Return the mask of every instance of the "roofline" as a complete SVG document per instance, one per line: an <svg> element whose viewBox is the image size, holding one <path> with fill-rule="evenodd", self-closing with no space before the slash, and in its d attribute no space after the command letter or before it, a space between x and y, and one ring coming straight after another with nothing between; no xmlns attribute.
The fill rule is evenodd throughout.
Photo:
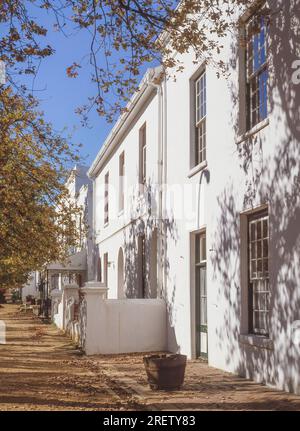
<svg viewBox="0 0 300 431"><path fill-rule="evenodd" d="M110 153L114 148L117 142L117 139L131 116L135 108L140 105L143 95L149 96L152 92L154 88L152 84L160 77L163 71L162 65L157 67L148 69L145 74L139 85L138 89L133 95L131 99L127 105L125 111L119 118L110 132L104 143L93 162L88 171L87 174L90 179L94 179ZM151 92L147 95L146 90L150 88Z"/></svg>

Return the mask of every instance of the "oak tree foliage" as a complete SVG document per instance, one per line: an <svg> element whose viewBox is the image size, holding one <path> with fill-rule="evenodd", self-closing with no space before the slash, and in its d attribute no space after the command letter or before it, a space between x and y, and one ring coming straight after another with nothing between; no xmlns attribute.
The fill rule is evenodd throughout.
<svg viewBox="0 0 300 431"><path fill-rule="evenodd" d="M41 115L36 109L37 101L29 97L25 99L18 95L14 94L11 88L3 88L0 92L0 269L0 287L8 287L17 286L25 281L30 271L42 268L45 264L58 259L65 260L69 248L76 245L78 241L78 234L76 228L76 217L80 210L71 200L64 183L68 174L65 165L77 157L67 142L54 132L50 124L46 123Z"/></svg>
<svg viewBox="0 0 300 431"><path fill-rule="evenodd" d="M55 53L55 47L48 44L47 38L48 30L35 18L37 9L44 11L48 21L55 30L60 31L67 36L73 32L83 31L88 32L89 40L87 51L91 68L91 79L95 86L95 93L87 98L87 103L77 109L85 117L92 108L96 108L99 114L112 122L122 110L138 86L141 70L144 66L159 63L163 65L165 73L169 74L182 69L183 65L178 54L193 51L195 62L213 62L214 55L222 50L222 39L229 31L233 31L237 28L236 15L237 8L256 6L258 1L248 0L153 0L2 0L0 7L0 22L6 30L0 38L0 59L6 62L9 73L9 80L14 83L19 73L36 75L40 60ZM76 51L74 47L74 62L68 66L66 72L71 78L75 78L86 65L85 59L76 58ZM226 71L226 65L220 60L217 65L218 73Z"/></svg>

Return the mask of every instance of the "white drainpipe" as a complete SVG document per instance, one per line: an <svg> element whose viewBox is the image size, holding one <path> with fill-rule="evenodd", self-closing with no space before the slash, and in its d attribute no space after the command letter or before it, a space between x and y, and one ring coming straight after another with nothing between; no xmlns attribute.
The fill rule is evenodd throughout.
<svg viewBox="0 0 300 431"><path fill-rule="evenodd" d="M164 119L163 102L164 96L162 86L161 84L156 84L150 81L147 83L152 87L156 88L158 96L158 150L157 169L158 179L157 177L158 189L158 242L157 240L158 247L157 254L158 258L157 265L158 293L158 297L164 297L164 276L163 247L164 239L163 241L164 231L162 219L163 211L163 197L162 193L163 177L163 170L164 154L163 149Z"/></svg>
<svg viewBox="0 0 300 431"><path fill-rule="evenodd" d="M92 266L93 280L96 281L97 279L97 268L96 249L96 208L97 204L96 195L96 186L97 176L92 179L93 188L92 193L93 193L92 202L92 230L91 234L92 240Z"/></svg>
<svg viewBox="0 0 300 431"><path fill-rule="evenodd" d="M165 219L167 214L166 213L166 209L167 189L166 191L167 183L167 93L166 76L164 76L163 83L163 109L162 126L163 124L162 131L163 132L162 139L162 154L163 160L162 164L163 176L164 194L164 198L162 204L162 215ZM163 256L166 261L167 245L167 226L165 222L163 225L163 252L164 250ZM164 298L167 299L167 266L165 263L163 266L163 280L164 294Z"/></svg>

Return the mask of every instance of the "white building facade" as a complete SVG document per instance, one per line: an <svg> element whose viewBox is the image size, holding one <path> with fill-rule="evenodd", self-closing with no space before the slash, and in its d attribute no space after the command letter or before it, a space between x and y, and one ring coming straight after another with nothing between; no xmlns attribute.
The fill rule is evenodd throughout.
<svg viewBox="0 0 300 431"><path fill-rule="evenodd" d="M218 78L213 67L192 63L193 55L184 55L185 70L176 77L176 81L168 80L166 93L167 103L166 169L167 187L175 188L175 195L179 195L181 185L185 185L178 208L179 214L172 217L177 210L172 204L166 206L167 220L175 218L174 233L167 232L166 248L167 264L166 286L169 320L168 346L171 351L179 351L193 357L204 356L212 366L260 381L281 389L300 393L299 307L300 291L299 253L300 241L299 192L300 88L293 76L295 60L300 57L299 34L299 1L291 2L267 2L253 14L253 10L240 15L240 35L228 36L220 58L229 65L228 79ZM294 22L289 20L290 15L298 17ZM263 12L270 7L266 18ZM282 9L277 15L279 4ZM257 6L265 2L256 2Z"/></svg>
<svg viewBox="0 0 300 431"><path fill-rule="evenodd" d="M300 167L299 163L300 133L300 86L295 79L293 64L300 57L299 40L299 4L299 0L291 2L255 2L257 9L239 13L240 35L228 34L219 58L228 64L228 77L217 78L216 68L201 60L195 61L192 52L181 57L185 67L174 80L165 78L161 68L150 69L143 79L139 89L109 135L88 173L93 182L93 228L96 251L90 281L83 288L82 316L84 340L82 344L87 353L118 353L130 351L168 350L185 354L192 358L201 357L207 358L209 365L266 383L279 389L300 393L300 267L299 263L300 249Z"/></svg>

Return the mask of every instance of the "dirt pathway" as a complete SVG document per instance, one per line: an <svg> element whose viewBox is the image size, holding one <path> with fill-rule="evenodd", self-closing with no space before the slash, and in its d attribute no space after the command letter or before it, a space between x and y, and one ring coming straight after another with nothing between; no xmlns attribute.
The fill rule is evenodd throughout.
<svg viewBox="0 0 300 431"><path fill-rule="evenodd" d="M17 307L13 305L5 305L0 308L0 320L4 320L6 324L6 344L0 344L0 410L134 410L138 408L131 397L110 385L108 379L101 377L98 371L93 370L89 363L63 334L52 325L41 324L40 320L28 315L16 313Z"/></svg>
<svg viewBox="0 0 300 431"><path fill-rule="evenodd" d="M51 325L43 325L38 319L28 315L16 314L17 306L6 305L0 309L0 319L4 320L7 326L7 344L0 345L0 410L172 410L300 410L300 397L271 389L210 367L198 361L188 361L185 382L181 391L167 392L151 391L147 383L141 354L83 356L74 346L63 333Z"/></svg>

